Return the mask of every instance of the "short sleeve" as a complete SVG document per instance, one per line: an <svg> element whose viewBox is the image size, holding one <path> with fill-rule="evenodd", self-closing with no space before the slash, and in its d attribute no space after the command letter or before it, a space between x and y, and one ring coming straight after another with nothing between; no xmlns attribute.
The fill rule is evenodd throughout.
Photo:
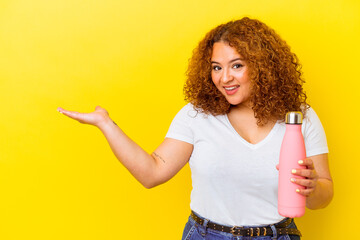
<svg viewBox="0 0 360 240"><path fill-rule="evenodd" d="M171 138L182 141L192 144L194 143L194 137L193 132L191 128L191 122L194 118L192 116L194 110L192 104L189 103L180 110L175 117L172 122L166 135L166 138Z"/></svg>
<svg viewBox="0 0 360 240"><path fill-rule="evenodd" d="M328 153L328 149L326 135L323 127L320 120L315 112L312 108L307 109L306 117L302 125L303 127L302 131L303 133L305 144L307 157L308 157L321 154Z"/></svg>

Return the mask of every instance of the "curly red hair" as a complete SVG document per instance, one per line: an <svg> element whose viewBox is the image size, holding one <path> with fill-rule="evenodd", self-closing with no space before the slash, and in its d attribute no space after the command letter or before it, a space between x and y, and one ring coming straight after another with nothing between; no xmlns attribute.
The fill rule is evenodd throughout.
<svg viewBox="0 0 360 240"><path fill-rule="evenodd" d="M259 20L244 17L243 19L222 24L210 31L194 50L186 73L187 79L184 88L185 100L192 103L198 111L214 115L226 114L230 111L231 105L215 86L211 78L211 58L214 43L222 41L227 43L236 50L246 61L250 70L249 75L252 86L250 99L257 122L259 126L266 124L270 120L284 120L286 113L290 111L300 111L305 115L305 111L308 106L306 102L307 97L302 86L304 82L301 71L301 66L296 55L290 51L288 44L273 30Z"/></svg>

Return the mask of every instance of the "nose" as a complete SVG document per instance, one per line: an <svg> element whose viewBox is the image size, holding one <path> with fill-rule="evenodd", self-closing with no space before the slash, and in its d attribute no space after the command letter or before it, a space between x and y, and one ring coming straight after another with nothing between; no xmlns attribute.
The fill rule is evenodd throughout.
<svg viewBox="0 0 360 240"><path fill-rule="evenodd" d="M227 83L233 80L233 75L232 75L230 70L228 69L224 69L222 75L221 80L223 83Z"/></svg>

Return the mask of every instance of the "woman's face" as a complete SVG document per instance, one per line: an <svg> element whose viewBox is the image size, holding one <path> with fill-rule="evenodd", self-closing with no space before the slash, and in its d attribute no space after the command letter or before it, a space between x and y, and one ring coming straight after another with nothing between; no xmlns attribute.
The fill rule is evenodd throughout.
<svg viewBox="0 0 360 240"><path fill-rule="evenodd" d="M213 82L220 92L224 95L227 100L231 105L248 104L250 97L250 86L251 82L249 76L249 70L247 64L239 53L226 42L216 42L213 46L213 50L211 59L212 67L211 76Z"/></svg>

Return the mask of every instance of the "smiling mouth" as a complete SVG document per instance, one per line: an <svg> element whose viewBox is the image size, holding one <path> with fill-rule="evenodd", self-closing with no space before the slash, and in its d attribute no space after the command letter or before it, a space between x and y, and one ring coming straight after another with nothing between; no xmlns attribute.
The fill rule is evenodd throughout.
<svg viewBox="0 0 360 240"><path fill-rule="evenodd" d="M223 88L227 91L231 91L236 89L240 87L238 84L237 86L225 87Z"/></svg>

